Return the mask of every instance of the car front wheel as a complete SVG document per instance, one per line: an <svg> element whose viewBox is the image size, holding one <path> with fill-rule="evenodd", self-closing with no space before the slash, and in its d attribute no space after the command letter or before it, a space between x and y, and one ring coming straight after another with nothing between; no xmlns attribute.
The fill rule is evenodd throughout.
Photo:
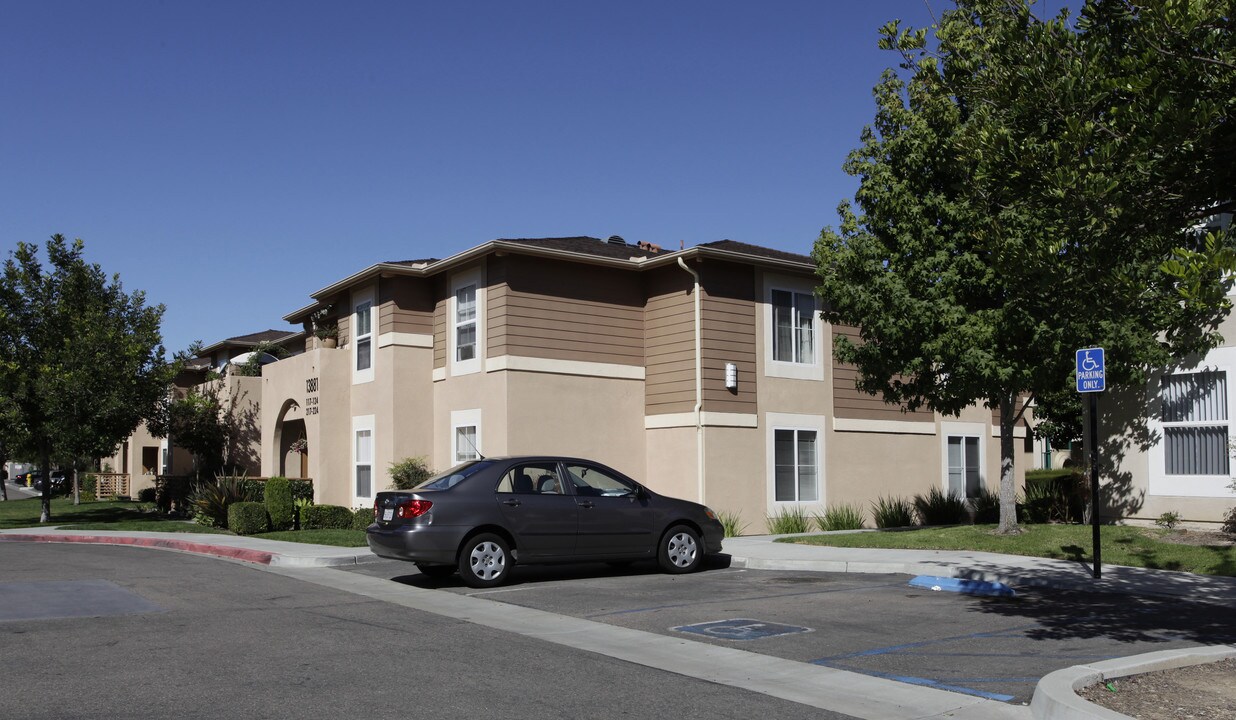
<svg viewBox="0 0 1236 720"><path fill-rule="evenodd" d="M511 554L507 543L499 536L492 534L481 534L469 539L463 546L459 556L458 567L464 583L471 587L477 588L494 587L505 581L512 564Z"/></svg>
<svg viewBox="0 0 1236 720"><path fill-rule="evenodd" d="M686 525L676 525L664 534L661 540L658 553L658 560L662 569L668 573L677 574L692 572L696 570L701 566L704 554L698 533Z"/></svg>

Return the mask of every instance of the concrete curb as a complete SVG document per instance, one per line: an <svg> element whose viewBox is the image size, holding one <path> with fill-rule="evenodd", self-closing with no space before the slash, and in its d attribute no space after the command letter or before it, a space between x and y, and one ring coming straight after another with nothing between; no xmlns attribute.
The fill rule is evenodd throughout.
<svg viewBox="0 0 1236 720"><path fill-rule="evenodd" d="M50 532L26 533L0 530L0 542L84 543L91 544L124 545L210 556L276 567L313 568L351 566L381 560L366 548L327 548L316 545L240 538L245 545L179 538L172 536L138 536L99 534L74 534ZM264 543L268 545L267 549L244 546Z"/></svg>
<svg viewBox="0 0 1236 720"><path fill-rule="evenodd" d="M1076 694L1077 690L1096 683L1126 676L1213 662L1236 656L1236 646L1210 646L1177 650L1166 650L1065 668L1046 675L1037 684L1030 707L1033 717L1039 720L1133 720L1128 716L1088 702Z"/></svg>
<svg viewBox="0 0 1236 720"><path fill-rule="evenodd" d="M271 564L276 557L275 553L245 548L231 547L207 544L170 538L146 538L122 536L28 534L7 534L0 534L0 542L82 543L91 544L127 545L208 555L267 565Z"/></svg>

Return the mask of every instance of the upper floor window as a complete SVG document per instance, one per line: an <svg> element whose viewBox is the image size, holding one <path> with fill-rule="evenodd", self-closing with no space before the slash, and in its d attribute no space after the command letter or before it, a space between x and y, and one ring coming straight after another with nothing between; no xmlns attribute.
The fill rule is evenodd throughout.
<svg viewBox="0 0 1236 720"><path fill-rule="evenodd" d="M812 294L773 289L771 293L772 317L773 322L772 357L773 361L803 364L815 364L815 298Z"/></svg>
<svg viewBox="0 0 1236 720"><path fill-rule="evenodd" d="M1164 470L1166 475L1229 476L1229 459L1228 395L1226 385L1226 371L1203 371L1168 375L1162 381L1162 423L1164 438Z"/></svg>
<svg viewBox="0 0 1236 720"><path fill-rule="evenodd" d="M369 370L372 366L372 335L371 314L372 302L363 302L357 305L355 313L356 327L355 333L356 349L355 354L357 371Z"/></svg>
<svg viewBox="0 0 1236 720"><path fill-rule="evenodd" d="M477 355L477 291L476 284L471 284L457 289L455 293L455 317L454 321L455 343L455 361L465 361L475 359Z"/></svg>

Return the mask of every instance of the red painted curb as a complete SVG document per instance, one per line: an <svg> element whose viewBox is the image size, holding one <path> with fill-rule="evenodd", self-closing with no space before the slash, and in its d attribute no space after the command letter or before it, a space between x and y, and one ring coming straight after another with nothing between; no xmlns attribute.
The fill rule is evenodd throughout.
<svg viewBox="0 0 1236 720"><path fill-rule="evenodd" d="M276 554L264 551L215 545L167 538L139 538L123 536L101 536L30 534L0 534L0 541L21 542L73 543L127 545L179 551L227 558L260 564L269 565Z"/></svg>

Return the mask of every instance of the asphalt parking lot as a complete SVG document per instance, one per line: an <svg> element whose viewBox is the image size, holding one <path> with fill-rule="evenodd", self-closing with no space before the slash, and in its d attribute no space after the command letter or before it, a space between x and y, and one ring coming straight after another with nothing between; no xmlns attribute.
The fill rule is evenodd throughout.
<svg viewBox="0 0 1236 720"><path fill-rule="evenodd" d="M1036 590L1020 591L1016 598L982 598L909 587L910 576L768 571L721 567L686 576L661 575L650 563L617 569L602 565L516 567L510 585L490 590L467 589L458 578L429 580L408 563L384 560L348 570L405 584L542 610L613 625L720 645L1013 703L1028 703L1039 678L1056 669L1092 661L1203 644L1236 642L1236 618L1221 606L1130 596Z"/></svg>

